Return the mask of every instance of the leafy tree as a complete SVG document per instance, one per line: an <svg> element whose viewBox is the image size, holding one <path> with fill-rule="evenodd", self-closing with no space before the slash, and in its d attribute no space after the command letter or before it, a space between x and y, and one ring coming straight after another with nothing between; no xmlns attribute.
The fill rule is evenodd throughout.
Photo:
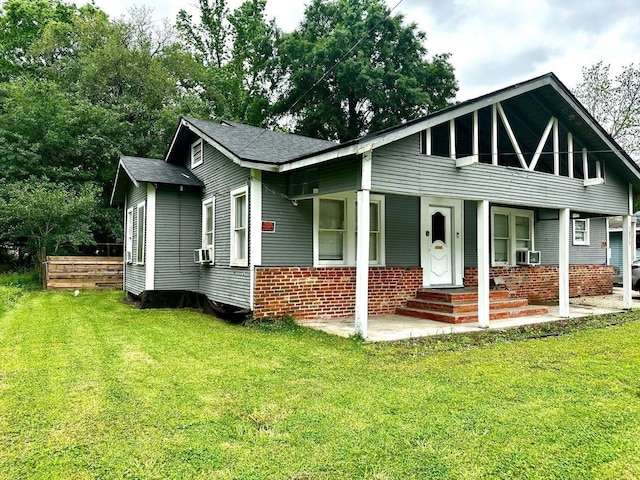
<svg viewBox="0 0 640 480"><path fill-rule="evenodd" d="M85 184L75 191L67 185L52 182L47 179L32 177L27 180L9 183L4 182L0 183L0 243L10 246L40 261L43 249L50 253L58 253L62 247L70 246L87 245L93 243L91 229L93 216L100 190L96 184Z"/></svg>
<svg viewBox="0 0 640 480"><path fill-rule="evenodd" d="M184 44L207 69L208 77L203 87L202 98L211 103L214 116L261 126L266 124L270 111L272 86L275 82L276 62L276 45L281 34L273 19L267 20L265 14L266 0L248 0L231 13L227 7L225 0L199 0L200 22L194 22L193 18L183 10L179 13L176 25Z"/></svg>
<svg viewBox="0 0 640 480"><path fill-rule="evenodd" d="M79 183L94 181L106 184L111 181L120 149L119 138L125 133L114 112L64 91L54 82L47 80L29 80L0 84L0 176L14 181L27 179L32 176L45 176L54 182Z"/></svg>
<svg viewBox="0 0 640 480"><path fill-rule="evenodd" d="M292 116L296 131L306 135L344 141L400 123L448 105L458 89L452 65L448 62L449 54L439 54L429 61L425 46L426 34L418 30L415 23L405 25L403 16L399 14L392 15L384 0L313 0L306 9L304 18L298 29L284 37L281 46L281 65L289 81L281 95L277 107L277 112L284 116Z"/></svg>
<svg viewBox="0 0 640 480"><path fill-rule="evenodd" d="M582 67L582 80L576 87L573 92L585 107L636 162L640 162L640 68L636 68L633 64L623 67L621 72L612 78L610 65L605 64L601 61L590 67Z"/></svg>
<svg viewBox="0 0 640 480"><path fill-rule="evenodd" d="M25 71L33 75L44 66L50 65L52 60L63 53L69 46L68 42L63 40L70 27L71 18L76 11L75 6L69 5L58 0L6 0L0 9L0 79L5 81L20 77ZM57 47L46 50L42 48L47 43L55 43Z"/></svg>

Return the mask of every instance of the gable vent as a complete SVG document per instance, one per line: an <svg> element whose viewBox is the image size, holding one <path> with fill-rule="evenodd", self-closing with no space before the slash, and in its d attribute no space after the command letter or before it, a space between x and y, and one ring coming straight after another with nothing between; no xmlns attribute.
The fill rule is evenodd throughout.
<svg viewBox="0 0 640 480"><path fill-rule="evenodd" d="M191 149L191 166L192 168L199 165L203 162L202 142L201 138L192 144Z"/></svg>

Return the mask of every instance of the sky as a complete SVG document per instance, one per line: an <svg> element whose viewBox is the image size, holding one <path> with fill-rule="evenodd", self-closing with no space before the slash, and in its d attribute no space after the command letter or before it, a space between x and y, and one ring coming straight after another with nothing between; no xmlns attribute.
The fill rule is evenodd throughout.
<svg viewBox="0 0 640 480"><path fill-rule="evenodd" d="M394 13L404 15L406 22L415 22L427 35L426 46L430 55L448 52L460 86L457 98L461 102L549 72L554 72L567 87L572 88L582 79L582 67L593 65L600 61L611 65L612 74L619 73L624 65L640 64L640 0L385 0ZM196 0L94 0L95 4L113 17L125 16L132 5L150 7L158 19L167 18L174 21L179 8L185 8L193 14L197 13ZM266 14L268 18L275 18L278 26L286 32L295 29L302 18L307 0L267 0ZM230 10L238 7L243 0L226 0Z"/></svg>

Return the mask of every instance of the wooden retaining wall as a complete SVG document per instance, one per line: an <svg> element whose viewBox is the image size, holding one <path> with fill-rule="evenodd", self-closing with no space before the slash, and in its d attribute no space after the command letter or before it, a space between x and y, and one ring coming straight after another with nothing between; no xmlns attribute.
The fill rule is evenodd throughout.
<svg viewBox="0 0 640 480"><path fill-rule="evenodd" d="M90 290L103 289L112 289L123 288L123 257L72 256L47 256L45 264L46 289L86 289Z"/></svg>

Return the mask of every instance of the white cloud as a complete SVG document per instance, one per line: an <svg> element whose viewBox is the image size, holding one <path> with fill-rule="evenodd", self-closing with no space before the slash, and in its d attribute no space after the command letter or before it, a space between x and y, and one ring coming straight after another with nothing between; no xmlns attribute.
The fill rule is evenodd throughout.
<svg viewBox="0 0 640 480"><path fill-rule="evenodd" d="M552 71L571 89L580 79L582 66L589 66L601 60L612 64L614 72L622 66L639 60L640 44L640 5L634 0L403 0L394 12L403 14L406 21L415 22L427 35L427 48L431 54L449 52L461 87L457 98L465 100L520 81ZM127 8L133 4L150 6L158 17L166 17L173 20L181 7L196 13L196 0L185 3L168 0L96 0L96 5L115 17L126 14ZM267 0L267 17L275 17L280 28L289 32L299 24L307 2L284 0ZM228 7L235 10L243 0L228 0ZM390 7L396 6L399 0L386 0Z"/></svg>

